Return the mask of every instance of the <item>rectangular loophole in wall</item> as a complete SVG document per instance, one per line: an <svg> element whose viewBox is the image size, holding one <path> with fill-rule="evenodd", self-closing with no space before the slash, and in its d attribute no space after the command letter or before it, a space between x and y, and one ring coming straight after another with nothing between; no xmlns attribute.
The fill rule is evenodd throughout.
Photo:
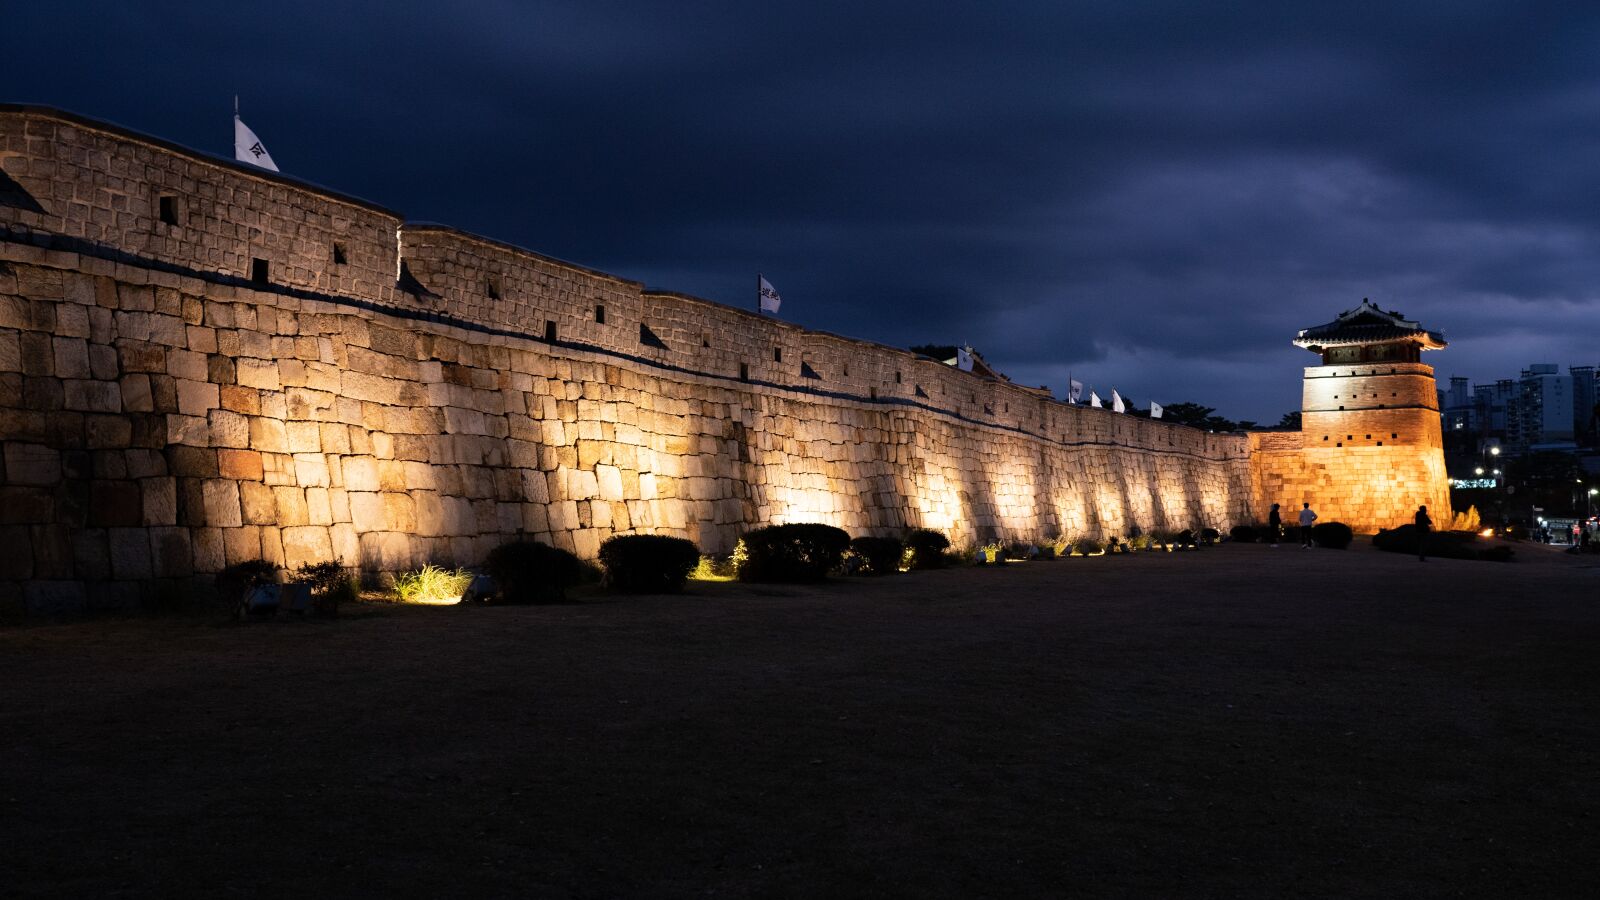
<svg viewBox="0 0 1600 900"><path fill-rule="evenodd" d="M252 258L250 279L253 283L260 284L270 284L268 261L258 258Z"/></svg>
<svg viewBox="0 0 1600 900"><path fill-rule="evenodd" d="M501 297L501 286L498 278L493 276L486 278L484 286L486 295L490 300L499 300Z"/></svg>
<svg viewBox="0 0 1600 900"><path fill-rule="evenodd" d="M743 382L749 382L749 371L748 364L742 362L739 367L739 379Z"/></svg>
<svg viewBox="0 0 1600 900"><path fill-rule="evenodd" d="M896 370L895 375L895 384L902 384L902 372Z"/></svg>
<svg viewBox="0 0 1600 900"><path fill-rule="evenodd" d="M160 221L166 224L174 226L179 225L179 216L177 199L176 195L160 195L158 199L158 213Z"/></svg>
<svg viewBox="0 0 1600 900"><path fill-rule="evenodd" d="M544 340L553 343L557 341L557 327L555 322L551 320L546 320L544 330Z"/></svg>
<svg viewBox="0 0 1600 900"><path fill-rule="evenodd" d="M876 400L878 396L876 387L869 388L870 399Z"/></svg>
<svg viewBox="0 0 1600 900"><path fill-rule="evenodd" d="M332 245L332 260L335 265L343 265L347 264L346 246L340 242L334 242Z"/></svg>
<svg viewBox="0 0 1600 900"><path fill-rule="evenodd" d="M596 324L606 324L606 313L605 306L596 304L594 312L594 316Z"/></svg>
<svg viewBox="0 0 1600 900"><path fill-rule="evenodd" d="M781 347L774 347L773 354L773 362L782 362L782 352Z"/></svg>
<svg viewBox="0 0 1600 900"><path fill-rule="evenodd" d="M710 348L711 344L710 341L710 337L709 333L702 333L702 348Z"/></svg>

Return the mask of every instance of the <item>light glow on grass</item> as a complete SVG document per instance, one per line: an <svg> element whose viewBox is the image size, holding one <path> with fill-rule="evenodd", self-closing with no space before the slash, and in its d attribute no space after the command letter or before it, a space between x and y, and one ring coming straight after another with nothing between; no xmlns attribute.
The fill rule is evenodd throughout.
<svg viewBox="0 0 1600 900"><path fill-rule="evenodd" d="M401 603L425 605L453 605L458 603L472 581L473 574L461 569L451 570L426 564L421 570L401 574L395 577L393 591Z"/></svg>

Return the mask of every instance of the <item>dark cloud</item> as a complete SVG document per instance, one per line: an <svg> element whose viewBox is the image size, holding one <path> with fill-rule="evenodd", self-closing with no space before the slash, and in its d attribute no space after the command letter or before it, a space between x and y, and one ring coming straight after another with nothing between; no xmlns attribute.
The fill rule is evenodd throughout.
<svg viewBox="0 0 1600 900"><path fill-rule="evenodd" d="M247 8L195 3L26 5L8 12L8 99L55 104L225 155L232 93L287 172L403 210L664 287L748 305L755 271L768 274L801 324L895 344L969 340L1020 381L1061 385L1069 375L1143 399L1199 400L1237 417L1271 420L1298 404L1298 369L1312 358L1287 344L1293 334L1369 296L1447 331L1453 348L1433 356L1442 376L1509 377L1529 362L1600 363L1600 169L1592 163L1600 132L1600 13L1564 11L1563 5L1464 2L1433 6L1145 3L1141 4L705 3L510 2L443 5L409 1L355 6L292 2Z"/></svg>

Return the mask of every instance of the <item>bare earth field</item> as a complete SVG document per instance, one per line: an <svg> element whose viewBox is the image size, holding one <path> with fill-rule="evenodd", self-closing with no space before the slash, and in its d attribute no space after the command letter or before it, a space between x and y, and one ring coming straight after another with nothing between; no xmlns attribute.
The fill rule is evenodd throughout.
<svg viewBox="0 0 1600 900"><path fill-rule="evenodd" d="M794 587L693 584L685 597L616 598L592 593L575 605L523 608L357 607L337 622L225 623L182 618L101 620L0 630L0 896L1133 896L1600 896L1600 567L1527 546L1514 565L1414 559L1364 549L1305 552L1288 545L1026 564Z"/></svg>

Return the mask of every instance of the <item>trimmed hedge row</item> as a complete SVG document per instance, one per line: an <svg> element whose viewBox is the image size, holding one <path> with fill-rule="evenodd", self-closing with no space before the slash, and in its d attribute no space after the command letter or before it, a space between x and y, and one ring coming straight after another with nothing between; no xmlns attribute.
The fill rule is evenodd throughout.
<svg viewBox="0 0 1600 900"><path fill-rule="evenodd" d="M603 583L609 588L636 593L675 593L681 591L688 576L699 565L700 554L696 544L686 539L661 535L634 534L611 537L600 546L599 560L605 574Z"/></svg>
<svg viewBox="0 0 1600 900"><path fill-rule="evenodd" d="M810 582L823 580L829 572L838 567L851 542L849 534L842 529L818 523L797 523L762 527L746 533L742 540L745 550L745 558L737 576L742 582Z"/></svg>

